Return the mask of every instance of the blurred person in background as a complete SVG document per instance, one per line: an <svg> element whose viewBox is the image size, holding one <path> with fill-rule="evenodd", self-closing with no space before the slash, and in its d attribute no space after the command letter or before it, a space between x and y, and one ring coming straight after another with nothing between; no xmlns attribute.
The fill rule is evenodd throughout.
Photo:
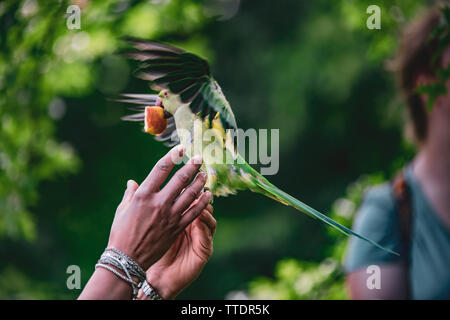
<svg viewBox="0 0 450 320"><path fill-rule="evenodd" d="M346 262L347 284L352 299L450 299L450 98L450 83L449 79L441 80L447 89L447 93L439 96L434 102L430 111L426 108L429 96L417 93L417 86L428 85L440 81L436 70L448 70L450 59L450 47L445 42L441 54L439 48L443 44L436 38L430 41L433 30L446 23L448 42L448 23L444 18L443 10L437 7L430 10L405 30L397 58L394 63L401 90L408 108L414 135L419 151L415 158L388 184L381 185L368 191L357 215L354 225L355 231L362 234L386 247L399 253L399 256L388 253L355 238L350 241L349 250ZM379 285L367 283L372 274L379 277ZM380 271L378 275L367 269L371 264ZM437 61L433 58L438 52Z"/></svg>

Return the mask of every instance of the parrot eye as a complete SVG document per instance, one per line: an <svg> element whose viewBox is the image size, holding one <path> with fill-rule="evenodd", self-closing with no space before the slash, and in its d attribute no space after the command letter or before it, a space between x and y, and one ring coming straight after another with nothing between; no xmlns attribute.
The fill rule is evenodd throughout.
<svg viewBox="0 0 450 320"><path fill-rule="evenodd" d="M166 99L169 95L168 91L165 91L163 94L163 95Z"/></svg>

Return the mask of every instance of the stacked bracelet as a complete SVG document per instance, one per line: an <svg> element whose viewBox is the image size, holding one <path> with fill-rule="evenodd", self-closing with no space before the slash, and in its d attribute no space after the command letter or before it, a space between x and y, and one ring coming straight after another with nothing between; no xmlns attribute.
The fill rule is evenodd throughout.
<svg viewBox="0 0 450 320"><path fill-rule="evenodd" d="M121 251L115 248L111 247L105 249L104 253L103 253L94 268L100 267L110 271L123 280L127 282L131 285L133 290L132 294L132 298L136 298L139 288L145 281L146 277L145 271L132 259L127 255ZM126 274L125 275L112 268L111 265ZM138 280L137 284L132 278L134 275Z"/></svg>
<svg viewBox="0 0 450 320"><path fill-rule="evenodd" d="M162 298L154 288L145 280L142 284L142 286L141 288L144 294L152 300L163 300Z"/></svg>

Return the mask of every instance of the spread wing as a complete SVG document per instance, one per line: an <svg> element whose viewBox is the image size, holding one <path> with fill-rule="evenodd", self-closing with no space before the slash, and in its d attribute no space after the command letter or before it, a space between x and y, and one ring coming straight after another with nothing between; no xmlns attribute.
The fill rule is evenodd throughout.
<svg viewBox="0 0 450 320"><path fill-rule="evenodd" d="M172 93L178 95L183 103L189 103L191 109L193 113L198 114L205 120L208 116L211 121L219 113L220 120L224 129L237 129L236 120L229 104L217 83L210 74L210 68L206 60L178 48L156 42L132 38L125 39L135 50L125 52L125 56L142 62L137 72L137 76L143 79L150 81L152 88L159 89L167 89Z"/></svg>

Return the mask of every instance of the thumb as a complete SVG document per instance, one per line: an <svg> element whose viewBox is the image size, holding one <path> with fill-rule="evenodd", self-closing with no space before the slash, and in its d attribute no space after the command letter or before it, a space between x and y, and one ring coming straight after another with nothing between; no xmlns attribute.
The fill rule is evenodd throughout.
<svg viewBox="0 0 450 320"><path fill-rule="evenodd" d="M123 198L121 204L128 203L126 202L130 201L136 191L139 186L134 180L128 180L127 185L127 189L125 190Z"/></svg>

